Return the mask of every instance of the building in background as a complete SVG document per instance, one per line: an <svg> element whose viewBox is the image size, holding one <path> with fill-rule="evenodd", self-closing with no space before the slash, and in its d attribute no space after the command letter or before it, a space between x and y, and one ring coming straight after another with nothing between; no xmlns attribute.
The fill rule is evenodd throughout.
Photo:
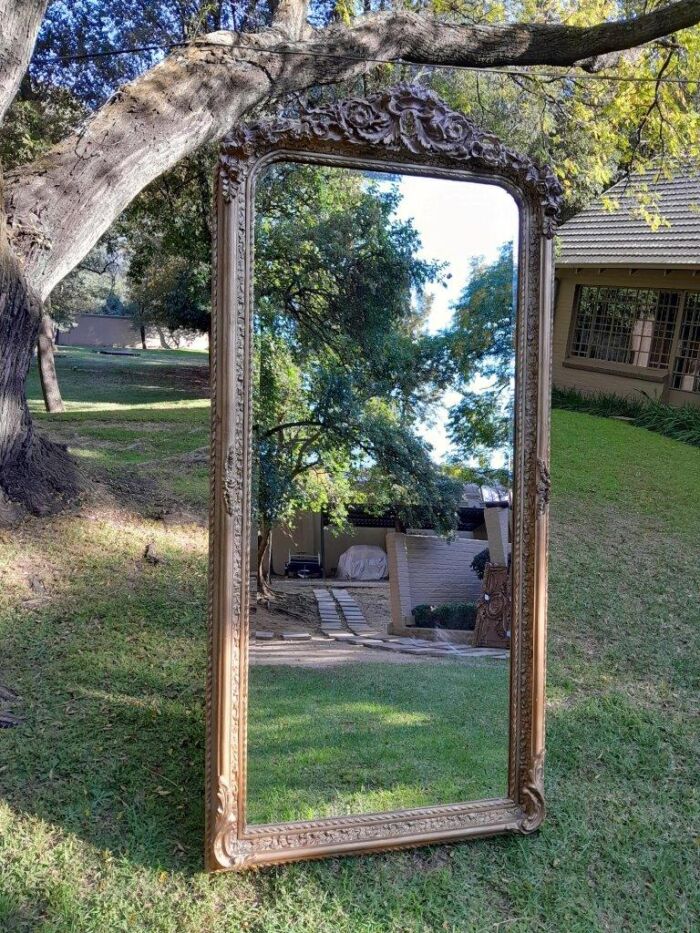
<svg viewBox="0 0 700 933"><path fill-rule="evenodd" d="M91 313L82 313L77 315L71 326L59 325L57 329L56 342L58 346L72 346L141 349L144 343L147 349L183 349L204 350L208 349L208 334L178 330L174 331L151 325L144 328L144 335L131 318L125 316Z"/></svg>
<svg viewBox="0 0 700 933"><path fill-rule="evenodd" d="M553 380L555 387L632 396L642 393L673 405L700 404L700 177L694 169L667 179L650 172L630 183L621 182L561 227L557 251L553 354ZM645 211L657 212L663 221L656 228L643 216ZM615 202L616 210L609 209L608 202Z"/></svg>

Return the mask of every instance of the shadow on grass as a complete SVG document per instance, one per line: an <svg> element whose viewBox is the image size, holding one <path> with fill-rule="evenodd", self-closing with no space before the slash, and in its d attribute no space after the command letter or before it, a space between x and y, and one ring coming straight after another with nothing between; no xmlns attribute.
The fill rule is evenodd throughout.
<svg viewBox="0 0 700 933"><path fill-rule="evenodd" d="M178 560L170 553L163 564L153 567L106 559L92 562L89 572L75 574L61 597L28 611L21 604L7 615L3 680L21 695L14 711L24 719L21 727L3 732L0 785L3 797L14 809L52 823L97 847L154 867L200 869L203 832L204 706L206 656L204 575L201 557ZM198 578L191 585L186 582L194 572Z"/></svg>
<svg viewBox="0 0 700 933"><path fill-rule="evenodd" d="M49 822L98 848L151 867L192 871L202 868L203 816L206 561L199 549L182 550L161 531L164 561L156 566L124 558L122 539L114 540L114 554L74 568L68 587L39 607L16 606L9 614L5 639L7 663L2 679L20 693L21 727L3 733L2 794L13 809ZM268 818L288 819L297 803L322 809L325 800L352 800L353 812L458 800L461 788L472 788L477 796L500 796L507 765L505 730L497 727L507 713L506 678L487 670L460 665L374 664L349 666L345 671L263 668L254 671L256 707L252 718L251 737L262 807L271 806ZM475 727L475 709L488 684L494 698L486 720ZM464 676L471 687L457 704L454 696ZM376 800L376 807L361 806L364 790ZM446 755L451 759L443 772L441 763ZM478 777L467 773L481 765Z"/></svg>

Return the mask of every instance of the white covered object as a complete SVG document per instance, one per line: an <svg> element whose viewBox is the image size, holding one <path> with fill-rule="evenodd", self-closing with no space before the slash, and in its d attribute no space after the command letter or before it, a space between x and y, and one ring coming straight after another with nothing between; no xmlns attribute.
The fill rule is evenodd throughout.
<svg viewBox="0 0 700 933"><path fill-rule="evenodd" d="M381 547L366 545L352 545L339 557L337 572L337 578L343 580L377 581L384 579L388 576L388 562L386 553Z"/></svg>

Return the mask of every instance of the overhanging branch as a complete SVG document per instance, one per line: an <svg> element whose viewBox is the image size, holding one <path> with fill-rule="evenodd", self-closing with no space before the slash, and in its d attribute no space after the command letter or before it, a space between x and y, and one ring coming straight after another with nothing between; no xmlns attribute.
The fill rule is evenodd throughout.
<svg viewBox="0 0 700 933"><path fill-rule="evenodd" d="M273 28L256 34L212 33L173 55L118 92L82 128L33 163L20 168L7 176L6 205L15 251L23 259L28 279L42 299L85 255L124 208L149 183L205 143L221 137L254 108L315 85L342 82L372 69L376 59L401 60L418 64L459 65L477 68L512 65L573 65L649 42L700 22L700 0L682 0L633 19L582 27L551 24L455 25L406 11L366 15L348 26L336 26L313 33L301 20L306 9L304 0L280 0Z"/></svg>

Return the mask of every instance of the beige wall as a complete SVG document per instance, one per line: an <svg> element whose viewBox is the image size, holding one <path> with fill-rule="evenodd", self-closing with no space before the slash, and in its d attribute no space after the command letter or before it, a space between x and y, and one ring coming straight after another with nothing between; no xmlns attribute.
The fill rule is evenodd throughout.
<svg viewBox="0 0 700 933"><path fill-rule="evenodd" d="M290 552L299 553L318 554L321 550L320 516L316 513L308 512L298 513L294 526L290 529L275 527L272 533L272 544L271 565L273 573L282 575Z"/></svg>
<svg viewBox="0 0 700 933"><path fill-rule="evenodd" d="M634 396L643 393L653 398L662 397L671 404L700 404L700 394L687 392L665 392L665 371L632 372L628 375L621 374L619 366L589 361L567 361L566 357L577 285L652 288L679 290L700 290L700 276L685 270L646 270L610 269L606 270L556 267L557 293L553 330L553 385L562 388L575 388L584 393L604 392L627 396Z"/></svg>
<svg viewBox="0 0 700 933"><path fill-rule="evenodd" d="M371 545L386 548L386 528L354 527L348 532L337 535L326 528L323 537L323 547L321 540L321 521L319 513L303 512L298 515L294 526L289 529L278 527L272 531L272 571L276 574L282 575L290 552L295 553L323 554L325 572L329 574L337 568L339 558L351 545Z"/></svg>
<svg viewBox="0 0 700 933"><path fill-rule="evenodd" d="M93 346L119 348L142 348L140 332L128 318L114 316L91 314L82 314L77 316L75 326L65 329L59 327L58 344L62 346ZM153 327L146 327L146 344L148 349L206 349L208 345L208 336L203 334L174 331Z"/></svg>

